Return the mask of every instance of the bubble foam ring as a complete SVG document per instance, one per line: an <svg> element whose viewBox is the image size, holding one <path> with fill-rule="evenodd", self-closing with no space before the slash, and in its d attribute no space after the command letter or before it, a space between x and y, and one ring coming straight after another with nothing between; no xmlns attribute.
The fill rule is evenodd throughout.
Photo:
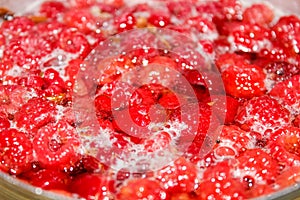
<svg viewBox="0 0 300 200"><path fill-rule="evenodd" d="M192 143L194 139L184 140L179 136L184 132L188 132L195 137L199 126L199 109L197 97L191 84L182 73L182 69L171 66L164 62L150 62L146 59L139 62L132 60L133 65L123 67L112 81L110 72L114 70L112 62L125 57L134 51L140 50L144 52L149 52L153 49L165 55L174 55L174 63L184 60L192 59L181 52L189 52L193 57L193 70L197 70L205 78L205 84L211 94L218 93L218 100L211 96L211 106L212 116L218 112L219 119L224 123L226 107L216 109L213 102L218 101L226 102L224 89L221 77L216 68L202 50L201 46L185 35L172 30L156 28L135 29L115 35L100 43L90 54L86 59L78 74L74 91L74 110L76 118L78 134L81 138L85 153L96 157L105 164L116 170L126 168L136 172L154 171L160 169L184 154ZM149 84L161 86L175 95L179 103L181 120L172 122L165 119L166 109L161 105L154 104L150 109L154 115L150 118L151 122L147 125L136 124L130 112L131 99L135 91L144 86ZM128 142L125 149L120 149L111 139L110 135L114 133L114 130L100 126L97 119L95 105L95 97L98 86L108 82L114 82L114 88L119 88L118 92L112 90L111 99L111 111L115 124L121 129L123 134L145 141L152 141L152 149L145 150L145 144ZM200 157L206 155L212 148L214 143L218 136L217 128L210 124L200 152ZM163 147L155 144L157 138L164 137L161 132L168 132L172 140ZM180 96L188 97L188 101L194 103L185 106L186 102ZM220 110L225 110L221 114Z"/></svg>

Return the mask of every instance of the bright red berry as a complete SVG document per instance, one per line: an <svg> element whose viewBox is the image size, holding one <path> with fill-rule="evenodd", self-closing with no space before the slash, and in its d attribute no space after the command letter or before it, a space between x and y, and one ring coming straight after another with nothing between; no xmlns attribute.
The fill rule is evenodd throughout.
<svg viewBox="0 0 300 200"><path fill-rule="evenodd" d="M300 75L296 75L284 81L276 83L270 92L269 95L276 99L293 114L299 114L300 112L299 107L300 109L300 100L299 102L300 94Z"/></svg>
<svg viewBox="0 0 300 200"><path fill-rule="evenodd" d="M42 169L36 172L33 172L29 178L29 183L37 187L48 190L67 190L67 187L70 182L70 177L65 173L56 169Z"/></svg>
<svg viewBox="0 0 300 200"><path fill-rule="evenodd" d="M76 28L77 29L81 32L86 34L90 32L94 29L96 29L96 22L95 18L92 14L89 9L84 9L74 8L76 9L72 9L64 13L64 23L68 26L72 28Z"/></svg>
<svg viewBox="0 0 300 200"><path fill-rule="evenodd" d="M234 97L241 98L245 98L249 99L256 96L260 96L264 94L266 90L265 84L264 81L266 76L262 69L260 67L253 65L243 64L245 65L231 65L226 68L222 73L222 77L226 92Z"/></svg>
<svg viewBox="0 0 300 200"><path fill-rule="evenodd" d="M90 51L90 45L88 41L84 35L77 30L73 28L69 28L62 31L59 36L59 42L58 44L60 48L67 52L72 53L76 53L78 54L78 58L85 58L88 54Z"/></svg>
<svg viewBox="0 0 300 200"><path fill-rule="evenodd" d="M51 18L55 19L65 11L66 11L66 8L62 2L54 1L46 1L41 4L39 12L49 18Z"/></svg>
<svg viewBox="0 0 300 200"><path fill-rule="evenodd" d="M49 101L42 98L32 98L25 104L24 104L16 114L14 119L17 123L17 127L24 128L29 131L35 131L41 127L53 121L54 121L54 117L56 113L56 108L54 104Z"/></svg>
<svg viewBox="0 0 300 200"><path fill-rule="evenodd" d="M262 4L254 4L249 7L250 8L245 9L244 13L243 14L243 21L247 23L263 25L261 26L267 26L273 21L274 17L275 16L273 11L268 5Z"/></svg>
<svg viewBox="0 0 300 200"><path fill-rule="evenodd" d="M254 131L259 133L265 137L269 138L271 136L265 131L274 131L277 129L287 125L291 123L290 120L290 112L286 109L274 99L273 99L268 96L262 96L253 98L247 102L242 106L237 115L236 120L241 126L243 129L248 130ZM263 105L263 110L262 108Z"/></svg>
<svg viewBox="0 0 300 200"><path fill-rule="evenodd" d="M168 195L169 196L165 189L162 187L158 181L149 179L133 179L126 184L126 186L121 187L120 191L117 196L119 200L125 200L129 199L136 200L143 199L164 200L169 199Z"/></svg>
<svg viewBox="0 0 300 200"><path fill-rule="evenodd" d="M232 126L221 126L218 131L220 131L220 134L217 139L216 143L213 148L214 155L217 159L221 160L225 158L233 158L239 155L245 151L246 150L254 147L255 145L255 138L252 138L251 134L245 131L234 125L230 125Z"/></svg>
<svg viewBox="0 0 300 200"><path fill-rule="evenodd" d="M276 177L279 173L279 167L278 162L267 153L261 149L255 148L253 149L249 149L242 154L237 158L238 163L238 168L240 171L240 175L243 180L246 177L250 178L250 177L258 184L269 184L274 182L276 178Z"/></svg>
<svg viewBox="0 0 300 200"><path fill-rule="evenodd" d="M280 129L275 132L271 138L269 143L267 147L270 149L270 155L279 162L282 167L293 166L295 166L298 161L299 163L300 157L300 129L296 127L289 126Z"/></svg>
<svg viewBox="0 0 300 200"><path fill-rule="evenodd" d="M78 136L74 127L70 126L67 122L63 121L59 121L54 123L50 123L43 127L38 130L33 139L33 147L35 152L36 158L41 164L41 166L51 167L55 167L61 169L67 168L73 165L78 159L77 148L79 144Z"/></svg>
<svg viewBox="0 0 300 200"><path fill-rule="evenodd" d="M228 178L219 180L217 176L216 178L209 180L204 181L199 184L199 188L196 191L196 193L200 199L207 199L211 198L214 199L224 199L228 198L236 200L240 200L245 199L245 195L244 191L242 187L240 187L240 182L237 180L232 178Z"/></svg>
<svg viewBox="0 0 300 200"><path fill-rule="evenodd" d="M82 174L73 179L74 180L70 183L69 190L70 192L75 193L88 200L92 200L96 198L103 199L110 199L114 197L113 192L115 191L114 186L114 181L109 179L103 175L99 174Z"/></svg>
<svg viewBox="0 0 300 200"><path fill-rule="evenodd" d="M197 171L195 166L184 158L182 157L181 157L176 160L167 166L158 171L156 177L165 189L170 192L193 192L197 184Z"/></svg>
<svg viewBox="0 0 300 200"><path fill-rule="evenodd" d="M0 168L11 174L19 174L29 169L31 165L30 164L33 160L32 142L31 141L26 133L18 131L19 130L13 129L7 129L9 130L5 130L0 133L0 159L1 161Z"/></svg>

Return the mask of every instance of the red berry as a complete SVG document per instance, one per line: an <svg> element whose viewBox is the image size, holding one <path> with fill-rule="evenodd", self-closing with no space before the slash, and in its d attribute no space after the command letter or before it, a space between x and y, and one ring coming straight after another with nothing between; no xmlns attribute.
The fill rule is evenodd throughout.
<svg viewBox="0 0 300 200"><path fill-rule="evenodd" d="M100 72L101 76L100 77L100 84L103 85L107 83L112 83L110 82L115 81L120 78L121 75L124 74L130 70L133 69L134 65L130 59L126 56L119 56L117 57L111 57L104 60L101 63L98 67L98 69L102 70Z"/></svg>
<svg viewBox="0 0 300 200"><path fill-rule="evenodd" d="M263 26L267 26L268 25L273 21L274 17L274 13L272 9L268 6L264 4L254 4L249 7L250 8L245 9L244 13L243 14L243 20L245 23L258 24Z"/></svg>
<svg viewBox="0 0 300 200"><path fill-rule="evenodd" d="M271 45L271 31L268 29L260 26L256 24L251 24L237 23L235 22L233 23L230 22L225 26L228 27L229 35L229 41L230 43L231 41L233 50L237 50L243 52L258 53L262 49Z"/></svg>
<svg viewBox="0 0 300 200"><path fill-rule="evenodd" d="M164 188L169 192L193 192L197 184L197 171L195 166L184 158L182 157L181 157L176 160L167 166L157 172L156 178L159 180L163 187Z"/></svg>
<svg viewBox="0 0 300 200"><path fill-rule="evenodd" d="M253 148L255 145L255 139L251 137L249 133L244 131L238 127L234 125L230 125L232 126L223 126L219 128L219 131L221 131L216 143L213 148L214 156L219 160L221 160L225 158L235 157L239 155L247 149Z"/></svg>
<svg viewBox="0 0 300 200"><path fill-rule="evenodd" d="M153 11L148 19L148 22L157 27L163 28L164 27L170 24L170 18L169 14L164 11L155 11L154 13Z"/></svg>
<svg viewBox="0 0 300 200"><path fill-rule="evenodd" d="M283 81L288 79L295 75L300 74L300 70L298 66L294 64L291 64L286 62L282 62L278 61L280 62L273 62L263 67L265 68L267 73L267 77L271 79L272 80L279 81Z"/></svg>
<svg viewBox="0 0 300 200"><path fill-rule="evenodd" d="M297 53L299 53L300 44L299 46L300 38L299 32L300 30L300 20L297 16L293 15L289 15L291 16L285 16L281 17L278 21L272 28L272 29L276 35L276 40L281 43L284 48L291 48Z"/></svg>
<svg viewBox="0 0 300 200"><path fill-rule="evenodd" d="M115 18L115 26L118 32L121 32L130 30L134 28L136 24L136 19L134 15L130 13L124 13L120 15Z"/></svg>
<svg viewBox="0 0 300 200"><path fill-rule="evenodd" d="M79 53L78 58L84 58L87 56L90 51L90 45L88 41L84 35L75 29L71 28L70 28L62 31L59 36L59 47L65 51L71 53Z"/></svg>
<svg viewBox="0 0 300 200"><path fill-rule="evenodd" d="M151 135L151 137L143 141L144 146L146 151L149 152L156 152L160 150L166 149L170 144L171 140L171 137L169 133L162 131L163 132L158 132L154 134L156 135Z"/></svg>
<svg viewBox="0 0 300 200"><path fill-rule="evenodd" d="M265 152L261 149L256 148L254 149L249 149L237 158L238 164L238 168L240 171L240 175L243 180L247 175L248 179L250 177L258 184L270 184L274 182L276 178L276 177L279 173L279 166L276 160L272 158L269 154Z"/></svg>
<svg viewBox="0 0 300 200"><path fill-rule="evenodd" d="M92 200L96 198L101 199L109 199L113 198L114 186L114 181L109 179L103 175L99 174L83 174L78 176L70 183L69 190L70 192L75 193L88 200Z"/></svg>
<svg viewBox="0 0 300 200"><path fill-rule="evenodd" d="M240 200L245 199L245 195L244 191L242 187L240 187L240 182L237 180L232 178L228 178L219 180L217 176L215 179L209 180L204 181L199 184L199 188L196 191L196 193L200 199L211 199L209 198L216 199L224 199L228 197L228 198L236 200Z"/></svg>
<svg viewBox="0 0 300 200"><path fill-rule="evenodd" d="M254 131L259 133L266 138L270 137L268 131L274 131L277 129L290 124L290 112L286 109L274 99L273 99L268 96L262 96L260 97L256 97L246 102L244 106L242 106L236 118L236 122L240 124L243 129L248 130ZM263 105L263 110L262 108Z"/></svg>
<svg viewBox="0 0 300 200"><path fill-rule="evenodd" d="M7 129L9 130L5 130L0 133L0 156L1 164L0 168L11 174L19 174L24 171L30 168L30 164L33 160L32 143L26 134L15 129Z"/></svg>
<svg viewBox="0 0 300 200"><path fill-rule="evenodd" d="M65 11L67 10L62 2L52 1L46 1L41 4L39 12L44 15L48 18L52 18L55 19L61 14Z"/></svg>
<svg viewBox="0 0 300 200"><path fill-rule="evenodd" d="M35 70L39 68L40 62L42 58L52 52L56 46L55 42L46 37L39 34L39 32L35 31L30 31L26 36L20 37L16 37L10 41L5 50L4 57L11 60L20 67L23 67L24 69Z"/></svg>
<svg viewBox="0 0 300 200"><path fill-rule="evenodd" d="M166 191L161 186L159 182L154 180L148 179L133 179L126 184L126 186L123 186L117 196L119 200L126 200L130 199L135 200L144 199L163 200L168 199L168 195Z"/></svg>
<svg viewBox="0 0 300 200"><path fill-rule="evenodd" d="M214 23L207 19L203 17L199 16L195 17L194 17L187 19L186 23L190 25L190 26L195 28L199 33L216 34L217 32L216 28Z"/></svg>
<svg viewBox="0 0 300 200"><path fill-rule="evenodd" d="M191 12L194 5L192 2L182 1L168 1L167 0L166 5L170 12L176 16L176 17L183 18L187 17Z"/></svg>
<svg viewBox="0 0 300 200"><path fill-rule="evenodd" d="M233 170L231 165L230 160L227 160L216 163L215 165L211 166L204 171L203 176L203 180L210 180L212 181L214 179L223 180L234 177L233 176Z"/></svg>
<svg viewBox="0 0 300 200"><path fill-rule="evenodd" d="M26 17L14 17L13 20L9 21L5 21L1 24L1 28L0 29L4 36L9 40L11 40L13 37L23 35L27 35L30 29L31 30L33 28L34 24L34 22L28 18Z"/></svg>
<svg viewBox="0 0 300 200"><path fill-rule="evenodd" d="M48 190L67 190L67 186L70 182L70 178L67 175L67 174L56 169L42 169L36 172L33 172L29 178L29 183L37 187Z"/></svg>
<svg viewBox="0 0 300 200"><path fill-rule="evenodd" d="M241 55L234 53L225 53L220 55L219 55L216 60L215 63L219 70L222 72L227 68L231 66L244 66L246 64L250 64L250 61L246 59Z"/></svg>
<svg viewBox="0 0 300 200"><path fill-rule="evenodd" d="M16 86L0 86L0 106L2 110L7 116L11 115L13 116L22 106L28 102L28 100L32 98L37 96L36 89L35 91L32 87Z"/></svg>
<svg viewBox="0 0 300 200"><path fill-rule="evenodd" d="M78 160L77 148L79 144L78 136L74 127L70 126L67 122L63 121L59 121L55 123L50 123L43 127L38 130L33 139L33 147L36 155L36 159L41 163L41 166L51 167L55 167L60 169L67 168L72 165Z"/></svg>
<svg viewBox="0 0 300 200"><path fill-rule="evenodd" d="M96 23L95 17L92 14L89 9L81 9L75 8L77 9L72 9L64 13L64 23L68 26L72 28L76 28L81 32L86 34L90 32L94 29L95 29Z"/></svg>
<svg viewBox="0 0 300 200"><path fill-rule="evenodd" d="M295 127L289 126L291 127L285 127L280 129L275 132L271 138L271 140L267 147L270 149L270 155L279 162L282 167L293 166L295 166L298 161L299 163L300 157L300 129Z"/></svg>
<svg viewBox="0 0 300 200"><path fill-rule="evenodd" d="M54 104L47 100L40 98L31 98L27 103L23 105L20 109L15 115L15 119L14 119L16 122L18 127L23 128L31 132L29 134L33 134L31 131L35 131L45 125L53 121L54 121L54 117L56 113L56 108Z"/></svg>
<svg viewBox="0 0 300 200"><path fill-rule="evenodd" d="M293 114L299 114L300 112L300 104L299 100L300 96L300 75L296 75L284 81L276 83L270 92L269 95L278 100L280 104L281 104L285 107Z"/></svg>
<svg viewBox="0 0 300 200"><path fill-rule="evenodd" d="M241 98L245 98L249 99L256 96L260 96L264 94L266 90L265 83L264 84L265 76L266 76L262 69L260 67L253 65L243 64L245 65L229 65L222 73L222 77L224 84L226 92L234 97Z"/></svg>

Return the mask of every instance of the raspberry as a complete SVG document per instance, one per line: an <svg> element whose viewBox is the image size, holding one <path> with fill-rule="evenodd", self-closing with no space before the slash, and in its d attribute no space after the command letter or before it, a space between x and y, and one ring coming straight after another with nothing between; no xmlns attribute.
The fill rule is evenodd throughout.
<svg viewBox="0 0 300 200"><path fill-rule="evenodd" d="M226 68L222 73L222 77L224 84L226 92L234 97L241 98L245 98L249 99L256 96L260 96L264 94L266 90L265 83L264 85L265 75L262 69L257 66L253 65L243 64L245 65L231 65Z"/></svg>
<svg viewBox="0 0 300 200"><path fill-rule="evenodd" d="M48 101L44 99L36 97L31 99L25 104L21 107L19 111L15 114L15 120L17 124L17 126L21 128L25 128L26 130L31 131L30 134L45 125L53 121L54 121L54 117L56 113L56 109L55 105Z"/></svg>
<svg viewBox="0 0 300 200"><path fill-rule="evenodd" d="M289 111L279 104L276 100L271 98L268 96L262 96L260 97L256 97L246 102L244 106L242 106L237 115L236 120L241 126L243 129L248 130L254 131L260 133L263 137L269 138L270 136L267 130L275 131L277 129L287 125L291 123L290 120L290 115ZM263 104L264 109L261 108Z"/></svg>
<svg viewBox="0 0 300 200"><path fill-rule="evenodd" d="M144 146L146 151L149 152L156 152L160 150L165 149L169 146L171 141L171 137L169 133L162 131L157 133L153 136L152 134L151 137L143 141Z"/></svg>
<svg viewBox="0 0 300 200"><path fill-rule="evenodd" d="M16 37L10 41L10 42L6 47L4 55L4 57L11 60L16 64L26 69L37 69L39 66L41 58L42 58L52 52L56 47L56 43L50 39L46 37L39 34L39 32L35 31L30 31L26 36L20 37Z"/></svg>
<svg viewBox="0 0 300 200"><path fill-rule="evenodd" d="M228 178L220 180L219 181L217 176L215 179L209 180L204 181L200 183L199 187L196 191L196 193L199 197L201 199L211 199L209 198L216 199L227 199L227 198L239 200L245 199L245 195L243 190L240 186L240 182L239 181L232 178Z"/></svg>
<svg viewBox="0 0 300 200"><path fill-rule="evenodd" d="M247 149L253 148L255 145L255 141L251 136L250 134L244 131L238 127L234 125L230 125L232 126L223 126L219 128L219 131L221 131L216 143L213 148L214 156L218 159L223 159L229 157L235 157L239 155L245 151Z"/></svg>
<svg viewBox="0 0 300 200"><path fill-rule="evenodd" d="M292 15L288 16L284 16L280 18L276 24L272 27L272 32L273 30L276 36L276 40L277 40L282 44L284 48L289 48L293 49L296 53L299 53L299 45L298 43L300 42L299 33L298 35L300 28L300 20L297 16Z"/></svg>
<svg viewBox="0 0 300 200"><path fill-rule="evenodd" d="M269 93L269 95L276 99L293 114L299 114L300 112L299 107L300 109L300 104L299 100L300 96L300 75L296 75L284 81L276 83Z"/></svg>
<svg viewBox="0 0 300 200"><path fill-rule="evenodd" d="M295 127L289 126L291 127L285 127L280 129L275 132L271 138L271 140L267 147L270 149L270 155L279 162L282 167L293 166L295 166L298 161L299 163L300 157L300 129Z"/></svg>
<svg viewBox="0 0 300 200"><path fill-rule="evenodd" d="M196 168L193 164L188 162L185 158L181 157L170 164L169 165L158 171L156 177L165 189L169 192L190 192L194 191L197 181L197 172Z"/></svg>
<svg viewBox="0 0 300 200"><path fill-rule="evenodd" d="M253 53L257 53L262 49L266 47L271 45L271 31L268 29L260 26L256 24L245 24L241 22L242 23L230 23L226 24L226 27L228 27L229 35L229 42L232 42L232 46L233 50L237 50L242 52ZM226 29L228 28L222 27Z"/></svg>
<svg viewBox="0 0 300 200"><path fill-rule="evenodd" d="M148 19L148 22L157 27L163 28L164 27L170 24L170 18L169 14L164 11L154 11L156 12L152 12L152 13Z"/></svg>
<svg viewBox="0 0 300 200"><path fill-rule="evenodd" d="M36 92L33 88L29 87L17 86L0 86L0 95L1 93L0 101L0 105L1 109L7 116L12 115L10 116L14 116L23 105L27 103L28 100L36 96Z"/></svg>
<svg viewBox="0 0 300 200"><path fill-rule="evenodd" d="M231 66L244 66L246 64L250 64L250 61L246 59L241 55L234 53L226 53L218 56L215 62L216 65L221 72L223 72L227 68Z"/></svg>
<svg viewBox="0 0 300 200"><path fill-rule="evenodd" d="M276 178L276 177L279 173L279 166L276 160L272 158L269 154L263 151L262 149L255 148L253 149L249 149L247 150L237 158L238 163L238 168L240 171L240 175L238 176L241 176L242 180L245 180L245 178L250 178L254 180L256 184L270 184L274 182Z"/></svg>
<svg viewBox="0 0 300 200"><path fill-rule="evenodd" d="M188 16L191 12L193 7L194 6L192 2L188 2L180 1L176 2L170 1L172 2L166 2L166 5L169 11L177 17L180 18L184 18Z"/></svg>
<svg viewBox="0 0 300 200"><path fill-rule="evenodd" d="M59 36L59 42L58 44L60 48L67 52L72 53L79 53L78 58L85 58L88 54L90 51L90 45L85 36L81 33L75 29L71 28L70 28L62 31Z"/></svg>
<svg viewBox="0 0 300 200"><path fill-rule="evenodd" d="M48 2L44 2L41 4L39 12L49 18L57 19L55 18L57 18L59 14L61 14L66 11L66 8L62 2L52 1L46 1Z"/></svg>
<svg viewBox="0 0 300 200"><path fill-rule="evenodd" d="M120 78L121 75L124 74L133 68L134 66L131 60L126 56L119 56L121 57L116 57L105 59L105 60L101 62L100 66L98 67L101 71L100 84L103 85L110 82L115 81Z"/></svg>
<svg viewBox="0 0 300 200"><path fill-rule="evenodd" d="M272 9L268 6L264 4L253 4L253 5L246 9L245 10L243 14L243 20L245 23L258 24L263 26L267 26L273 21L274 17L274 13Z"/></svg>
<svg viewBox="0 0 300 200"><path fill-rule="evenodd" d="M75 193L88 200L91 200L96 198L103 199L109 199L113 198L113 196L112 192L114 192L114 181L109 179L103 175L99 174L90 174L86 173L78 176L72 180L71 184L70 182L69 191Z"/></svg>
<svg viewBox="0 0 300 200"><path fill-rule="evenodd" d="M78 155L76 151L79 144L75 128L71 126L65 121L59 121L55 123L50 123L43 127L38 130L33 139L33 144L34 151L36 155L36 159L41 163L41 166L50 167L55 167L60 169L67 168L73 165L78 159Z"/></svg>
<svg viewBox="0 0 300 200"><path fill-rule="evenodd" d="M219 162L212 166L206 169L205 170L203 174L203 180L209 180L213 181L213 179L224 180L228 178L232 178L233 176L233 168L232 170L230 161L227 160Z"/></svg>
<svg viewBox="0 0 300 200"><path fill-rule="evenodd" d="M70 182L70 178L68 177L66 173L59 171L56 169L42 169L36 172L32 172L31 176L29 178L29 183L33 185L41 188L47 190L67 190L67 187Z"/></svg>
<svg viewBox="0 0 300 200"><path fill-rule="evenodd" d="M119 33L125 31L130 30L134 28L136 24L136 19L132 13L125 13L121 14L122 15L116 17L115 20L115 26L116 28Z"/></svg>
<svg viewBox="0 0 300 200"><path fill-rule="evenodd" d="M19 174L29 169L30 168L30 164L33 160L32 143L28 137L26 133L18 131L19 130L13 129L9 129L5 130L0 133L1 137L0 142L0 156L1 164L0 168L5 171L10 173L11 174Z"/></svg>
<svg viewBox="0 0 300 200"><path fill-rule="evenodd" d="M278 81L284 81L290 78L295 75L300 74L300 70L298 66L294 64L291 64L286 62L282 62L278 61L279 62L273 62L269 64L264 67L265 68L268 75L267 77L273 80Z"/></svg>
<svg viewBox="0 0 300 200"><path fill-rule="evenodd" d="M21 17L14 17L13 20L9 21L5 21L1 24L1 28L0 29L4 36L9 40L11 40L13 37L23 35L27 35L29 31L33 28L34 24L35 23L31 20L29 18L20 16Z"/></svg>
<svg viewBox="0 0 300 200"><path fill-rule="evenodd" d="M190 26L195 28L199 33L206 33L210 34L218 32L217 31L214 23L211 22L211 21L200 16L196 16L198 17L194 17L187 19L186 23L190 25Z"/></svg>
<svg viewBox="0 0 300 200"><path fill-rule="evenodd" d="M96 26L96 22L95 18L91 13L89 9L80 9L76 8L78 9L72 9L64 13L64 23L68 26L72 28L76 28L81 32L86 34L90 32L96 27L93 26Z"/></svg>
<svg viewBox="0 0 300 200"><path fill-rule="evenodd" d="M148 179L134 179L130 181L129 181L126 186L123 186L117 196L118 199L123 200L131 199L133 200L144 199L163 200L168 199L168 195L166 191L161 186L159 182L154 180Z"/></svg>
<svg viewBox="0 0 300 200"><path fill-rule="evenodd" d="M43 87L44 91L44 95L47 97L53 97L61 94L66 92L66 84L62 78L58 71L52 68L49 68L44 72L43 77L44 83Z"/></svg>

